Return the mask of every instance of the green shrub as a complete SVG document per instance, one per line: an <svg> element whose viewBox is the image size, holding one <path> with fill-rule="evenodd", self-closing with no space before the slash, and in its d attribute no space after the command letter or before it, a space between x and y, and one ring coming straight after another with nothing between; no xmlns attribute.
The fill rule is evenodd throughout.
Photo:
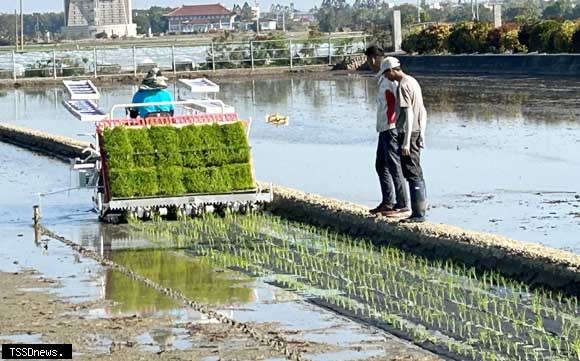
<svg viewBox="0 0 580 361"><path fill-rule="evenodd" d="M182 161L180 143L178 133L179 129L171 126L154 126L149 129L149 136L155 152L156 166L182 166Z"/></svg>
<svg viewBox="0 0 580 361"><path fill-rule="evenodd" d="M530 52L538 51L539 52L545 52L549 50L549 42L552 32L556 31L560 26L559 22L552 20L548 20L546 21L542 21L535 24L530 31L528 48Z"/></svg>
<svg viewBox="0 0 580 361"><path fill-rule="evenodd" d="M530 42L530 35L532 30L538 23L538 21L529 21L531 22L526 22L521 25L519 30L518 33L518 39L520 43L524 46L529 49Z"/></svg>
<svg viewBox="0 0 580 361"><path fill-rule="evenodd" d="M571 44L572 52L576 53L580 53L580 28L578 28L573 35L572 38Z"/></svg>
<svg viewBox="0 0 580 361"><path fill-rule="evenodd" d="M133 149L133 157L134 163L136 167L155 167L155 152L153 146L149 137L149 132L147 128L142 128L140 129L128 129L128 135L131 145Z"/></svg>
<svg viewBox="0 0 580 361"><path fill-rule="evenodd" d="M527 51L526 47L519 42L518 33L519 35L519 27L515 24L511 23L502 25L502 27L491 29L486 38L485 48L489 51L497 53L504 53L508 52L513 53L519 53Z"/></svg>
<svg viewBox="0 0 580 361"><path fill-rule="evenodd" d="M447 51L448 46L448 42L451 30L450 26L447 24L433 24L424 29L419 33L416 46L416 51L422 54L425 53L442 53Z"/></svg>
<svg viewBox="0 0 580 361"><path fill-rule="evenodd" d="M410 33L403 39L401 47L406 52L412 54L417 52L417 45L419 38L419 33Z"/></svg>
<svg viewBox="0 0 580 361"><path fill-rule="evenodd" d="M551 33L549 40L548 51L554 53L567 53L572 51L572 38L576 30L579 28L577 24L571 21L565 21L559 25L561 26Z"/></svg>
<svg viewBox="0 0 580 361"><path fill-rule="evenodd" d="M465 53L471 53L483 51L486 43L487 35L492 28L492 25L488 23L478 22L463 22L465 23L460 23L454 26L449 37L449 51L456 54Z"/></svg>
<svg viewBox="0 0 580 361"><path fill-rule="evenodd" d="M173 195L181 195L187 192L185 188L182 180L183 176L183 168L179 166L157 166L158 195L164 195L168 196Z"/></svg>

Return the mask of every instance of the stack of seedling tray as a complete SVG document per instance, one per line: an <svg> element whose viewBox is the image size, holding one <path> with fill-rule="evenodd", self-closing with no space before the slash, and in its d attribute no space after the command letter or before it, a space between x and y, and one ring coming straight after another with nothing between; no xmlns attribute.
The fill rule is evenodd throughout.
<svg viewBox="0 0 580 361"><path fill-rule="evenodd" d="M121 198L175 196L187 194L214 194L253 189L255 185L251 163L250 148L243 123L239 121L235 123L203 125L188 125L183 127L165 126L153 126L149 128L139 128L119 126L103 130L102 135L102 148L108 176L109 188L112 198Z"/></svg>

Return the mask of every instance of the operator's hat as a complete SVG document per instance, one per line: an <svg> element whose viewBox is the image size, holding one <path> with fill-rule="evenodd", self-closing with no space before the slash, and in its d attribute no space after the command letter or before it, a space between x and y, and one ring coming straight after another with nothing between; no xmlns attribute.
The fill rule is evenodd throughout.
<svg viewBox="0 0 580 361"><path fill-rule="evenodd" d="M145 90L164 89L168 87L167 80L169 79L163 76L162 75L160 70L157 66L149 71L143 80L140 89Z"/></svg>

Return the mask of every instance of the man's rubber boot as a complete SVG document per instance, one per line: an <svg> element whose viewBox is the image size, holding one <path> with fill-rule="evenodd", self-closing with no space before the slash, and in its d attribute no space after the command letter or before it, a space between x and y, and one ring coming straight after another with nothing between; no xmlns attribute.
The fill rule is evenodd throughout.
<svg viewBox="0 0 580 361"><path fill-rule="evenodd" d="M425 181L420 181L418 182L409 182L410 188L410 197L412 213L410 217L406 219L402 220L402 222L409 223L420 223L425 221L426 213L426 196Z"/></svg>

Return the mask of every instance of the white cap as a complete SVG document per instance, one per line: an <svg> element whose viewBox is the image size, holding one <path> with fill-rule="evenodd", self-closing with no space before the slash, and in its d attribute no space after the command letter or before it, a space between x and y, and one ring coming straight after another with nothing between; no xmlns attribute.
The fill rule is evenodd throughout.
<svg viewBox="0 0 580 361"><path fill-rule="evenodd" d="M378 77L383 75L385 71L386 71L392 68L400 67L400 63L398 59L394 57L389 56L384 59L381 63L380 69L377 75Z"/></svg>

